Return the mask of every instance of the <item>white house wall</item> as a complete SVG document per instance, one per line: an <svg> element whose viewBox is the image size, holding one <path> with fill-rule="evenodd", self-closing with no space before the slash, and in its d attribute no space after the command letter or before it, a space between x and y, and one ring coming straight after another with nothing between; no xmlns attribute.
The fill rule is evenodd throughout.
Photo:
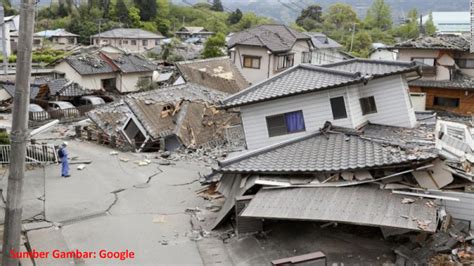
<svg viewBox="0 0 474 266"><path fill-rule="evenodd" d="M102 84L101 80L106 79L115 78L117 74L113 73L105 74L85 75L81 75L66 62L62 62L55 66L55 70L65 74L65 78L69 80L77 83L83 87L87 89L94 90L102 90Z"/></svg>
<svg viewBox="0 0 474 266"><path fill-rule="evenodd" d="M407 81L400 75L371 80L365 86L360 87L360 97L365 97L374 96L377 109L377 113L369 114L365 115L365 118L372 123L386 125L413 128L416 124L416 117L409 96ZM358 105L360 109L360 104Z"/></svg>
<svg viewBox="0 0 474 266"><path fill-rule="evenodd" d="M331 108L329 98L343 95L345 98L346 110L349 110L347 97L345 88L330 90L301 95L269 101L241 107L241 113L248 150L260 148L268 145L316 131L323 127L325 121L330 121L335 125L347 127L352 127L352 122L348 113L348 118L344 119L333 120L333 117ZM296 133L273 137L269 137L267 128L266 117L269 116L298 110L302 110L304 118L306 130L305 132Z"/></svg>
<svg viewBox="0 0 474 266"><path fill-rule="evenodd" d="M351 128L357 128L368 122L385 125L410 128L416 126L416 118L408 93L408 85L402 75L371 80L365 85L361 84L305 94L258 103L241 107L241 115L248 149L251 150L307 134L319 130L329 120L333 125ZM305 132L296 133L273 137L269 137L267 128L266 117L298 110L302 110L306 128ZM334 120L330 103L330 98L344 95L347 114L348 118ZM374 96L378 113L363 115L359 100L360 98Z"/></svg>
<svg viewBox="0 0 474 266"><path fill-rule="evenodd" d="M436 75L424 75L423 78L425 80L450 80L450 72L447 66L451 66L454 65L454 60L445 57L451 57L445 54L440 59L439 54L439 50L434 50L412 49L400 49L398 55L398 61L411 61L411 59L416 57L427 58L434 58L438 61L436 68Z"/></svg>
<svg viewBox="0 0 474 266"><path fill-rule="evenodd" d="M339 50L331 48L329 49L316 49L312 51L312 59L311 63L315 65L319 65L333 63L339 62L344 60L344 59L338 51Z"/></svg>
<svg viewBox="0 0 474 266"><path fill-rule="evenodd" d="M121 75L117 75L117 88L120 92L124 93L129 92L135 92L139 90L140 89L136 86L138 82L141 77L150 77L150 81L151 80L153 72L147 72L143 73L132 73Z"/></svg>

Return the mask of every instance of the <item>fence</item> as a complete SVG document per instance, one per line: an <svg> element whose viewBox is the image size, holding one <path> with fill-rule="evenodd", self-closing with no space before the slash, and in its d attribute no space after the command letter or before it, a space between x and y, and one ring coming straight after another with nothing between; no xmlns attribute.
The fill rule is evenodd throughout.
<svg viewBox="0 0 474 266"><path fill-rule="evenodd" d="M55 146L50 144L33 144L27 145L26 154L26 163L52 163L57 162L57 156ZM11 146L9 145L0 145L0 164L10 164Z"/></svg>
<svg viewBox="0 0 474 266"><path fill-rule="evenodd" d="M29 119L32 121L44 121L52 119L65 120L69 120L85 116L85 112L86 113L98 107L95 105L83 105L85 106L80 106L73 108L63 109L51 110L39 112L29 112Z"/></svg>

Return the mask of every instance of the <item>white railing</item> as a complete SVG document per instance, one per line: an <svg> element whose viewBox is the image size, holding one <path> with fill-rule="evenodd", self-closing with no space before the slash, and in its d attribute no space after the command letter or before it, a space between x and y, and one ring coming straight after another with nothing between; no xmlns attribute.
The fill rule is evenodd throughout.
<svg viewBox="0 0 474 266"><path fill-rule="evenodd" d="M57 156L57 152L54 145L48 144L31 144L27 145L26 158L26 163L30 163L32 164L36 163L45 164L50 163L54 163L58 161ZM0 145L0 164L10 164L11 146L9 145Z"/></svg>

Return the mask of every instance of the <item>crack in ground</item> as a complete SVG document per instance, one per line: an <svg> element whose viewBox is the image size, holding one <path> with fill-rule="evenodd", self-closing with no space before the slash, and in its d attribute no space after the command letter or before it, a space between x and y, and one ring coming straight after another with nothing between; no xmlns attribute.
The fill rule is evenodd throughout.
<svg viewBox="0 0 474 266"><path fill-rule="evenodd" d="M119 189L111 192L113 195L114 193L114 200L105 211L104 213L109 214L110 214L110 210L112 209L115 204L117 204L118 200L119 199L118 194L128 189L123 188L121 189Z"/></svg>

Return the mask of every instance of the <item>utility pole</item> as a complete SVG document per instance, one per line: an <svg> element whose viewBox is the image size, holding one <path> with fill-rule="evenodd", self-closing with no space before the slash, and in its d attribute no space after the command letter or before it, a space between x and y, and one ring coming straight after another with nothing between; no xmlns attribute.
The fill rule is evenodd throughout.
<svg viewBox="0 0 474 266"><path fill-rule="evenodd" d="M353 47L355 32L356 23L354 21L352 31L351 43L350 48L350 52L352 52L353 48Z"/></svg>
<svg viewBox="0 0 474 266"><path fill-rule="evenodd" d="M20 251L20 245L22 214L22 200L25 169L26 148L26 144L28 136L28 111L30 91L30 83L32 52L34 26L35 8L36 0L22 0L20 10L20 20L18 46L17 52L16 85L12 114L13 112L11 138L11 152L7 192L6 212L5 216L3 246L3 251L2 266L15 266L19 265L19 260L10 257L10 250Z"/></svg>
<svg viewBox="0 0 474 266"><path fill-rule="evenodd" d="M2 50L3 58L4 70L5 78L8 74L8 63L7 46L6 33L6 26L4 18L4 7L2 6L0 6L0 21L2 29Z"/></svg>

